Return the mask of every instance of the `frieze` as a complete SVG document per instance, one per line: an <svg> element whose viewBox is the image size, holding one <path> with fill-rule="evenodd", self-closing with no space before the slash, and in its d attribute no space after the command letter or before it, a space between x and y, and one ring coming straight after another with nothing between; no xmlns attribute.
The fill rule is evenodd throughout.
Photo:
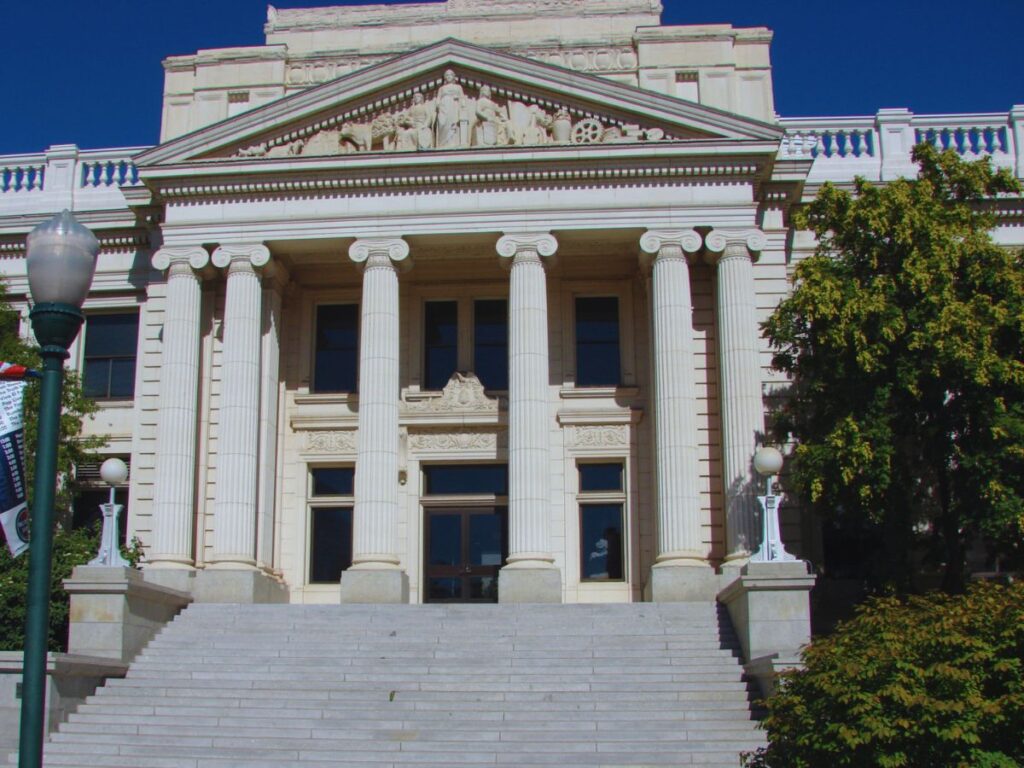
<svg viewBox="0 0 1024 768"><path fill-rule="evenodd" d="M460 79L452 69L445 71L441 82L414 89L396 103L373 110L364 107L349 114L339 114L283 136L240 149L233 156L238 158L269 157L329 156L373 152L411 152L474 148L557 145L607 144L662 141L666 137L663 128L643 127L550 102L536 100L489 85Z"/></svg>
<svg viewBox="0 0 1024 768"><path fill-rule="evenodd" d="M428 431L414 431L409 434L409 445L411 450L425 452L492 451L497 449L499 445L498 434L492 431L460 431L456 432L446 431L426 430Z"/></svg>
<svg viewBox="0 0 1024 768"><path fill-rule="evenodd" d="M410 412L443 414L454 413L469 413L496 414L499 409L499 400L487 396L483 386L475 374L468 372L454 372L439 396L404 401L404 408Z"/></svg>
<svg viewBox="0 0 1024 768"><path fill-rule="evenodd" d="M357 446L357 434L355 430L326 431L307 431L304 436L304 452L308 453L329 454L355 454Z"/></svg>
<svg viewBox="0 0 1024 768"><path fill-rule="evenodd" d="M574 425L566 428L566 440L569 447L582 448L609 448L628 447L630 438L628 425Z"/></svg>

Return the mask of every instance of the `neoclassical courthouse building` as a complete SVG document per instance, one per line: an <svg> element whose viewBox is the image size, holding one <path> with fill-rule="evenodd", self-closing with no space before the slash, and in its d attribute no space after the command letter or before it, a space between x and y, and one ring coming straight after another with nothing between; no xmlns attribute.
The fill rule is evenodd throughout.
<svg viewBox="0 0 1024 768"><path fill-rule="evenodd" d="M101 408L86 430L108 436L105 452L129 460L127 535L143 542L147 578L221 599L320 602L542 601L597 602L711 598L762 543L751 456L764 437L766 406L780 384L758 325L787 291L794 263L813 249L811 237L791 226L791 212L828 180L847 185L857 174L881 182L914 172L909 148L923 140L1024 173L1024 106L997 114L919 116L898 108L863 117L781 118L774 112L769 29L721 25L663 26L658 0L451 0L433 3L267 10L266 45L205 50L167 58L160 144L92 151L59 144L37 154L0 157L0 265L14 302L28 314L24 243L30 228L66 207L97 234L102 246L84 328L70 359ZM816 563L821 547L813 522L786 508L782 534L789 550ZM997 240L1024 244L1021 201L1005 200ZM79 516L89 516L101 490L93 467L81 467Z"/></svg>

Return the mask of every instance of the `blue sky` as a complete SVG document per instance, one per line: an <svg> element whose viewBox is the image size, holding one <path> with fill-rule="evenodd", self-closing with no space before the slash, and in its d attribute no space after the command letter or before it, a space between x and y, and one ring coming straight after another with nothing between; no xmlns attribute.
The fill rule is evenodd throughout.
<svg viewBox="0 0 1024 768"><path fill-rule="evenodd" d="M790 0L663 0L665 24L729 22L737 26L767 26L776 31L772 51L777 112L785 116L872 114L880 107L908 107L917 113L1007 111L1013 103L1024 103L1024 80L1021 76L1020 31L1024 26L1024 0L853 0L809 3ZM73 143L89 148L153 144L158 139L164 57L205 48L261 44L266 13L265 0L11 0L0 11L5 33L0 49L0 154L39 151L54 143ZM340 3L278 0L277 7L302 7Z"/></svg>

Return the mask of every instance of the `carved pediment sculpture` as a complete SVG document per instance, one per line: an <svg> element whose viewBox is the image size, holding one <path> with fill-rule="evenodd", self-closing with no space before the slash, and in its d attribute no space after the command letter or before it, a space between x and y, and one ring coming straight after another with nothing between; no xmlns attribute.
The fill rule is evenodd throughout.
<svg viewBox="0 0 1024 768"><path fill-rule="evenodd" d="M374 111L360 110L360 115L342 113L304 129L240 149L233 155L238 158L304 156L327 156L376 151L407 152L450 149L659 141L666 137L663 128L641 126L508 92L486 84L465 85L450 68L444 73L442 83L432 91L415 90L397 105L386 106Z"/></svg>
<svg viewBox="0 0 1024 768"><path fill-rule="evenodd" d="M450 413L497 413L499 408L499 399L488 397L480 380L472 372L455 372L444 387L440 396L435 396L423 399L407 400L404 404L409 411L443 414Z"/></svg>

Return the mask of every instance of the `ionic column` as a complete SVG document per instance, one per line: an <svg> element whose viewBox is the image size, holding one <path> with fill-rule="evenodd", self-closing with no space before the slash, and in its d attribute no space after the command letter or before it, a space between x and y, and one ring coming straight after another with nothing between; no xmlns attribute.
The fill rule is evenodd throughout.
<svg viewBox="0 0 1024 768"><path fill-rule="evenodd" d="M158 432L156 455L152 546L148 558L150 568L191 568L194 563L193 551L195 510L194 506L202 293L200 276L195 272L207 266L210 257L204 248L196 247L165 247L153 254L152 265L159 270L168 270L162 338Z"/></svg>
<svg viewBox="0 0 1024 768"><path fill-rule="evenodd" d="M289 279L288 273L280 263L272 262L263 269L262 316L262 364L260 390L258 510L256 558L258 567L271 569L274 564L274 519L278 466L278 427L282 298Z"/></svg>
<svg viewBox="0 0 1024 768"><path fill-rule="evenodd" d="M706 236L705 242L713 259L717 255L717 298L723 474L726 511L726 561L743 560L756 550L759 542L758 507L756 499L756 482L752 462L754 453L765 428L762 395L762 374L759 357L759 329L756 312L755 287L751 252L760 252L766 245L765 235L757 229L740 230L714 230Z"/></svg>
<svg viewBox="0 0 1024 768"><path fill-rule="evenodd" d="M228 270L224 314L215 500L212 567L248 570L256 566L257 479L259 472L260 366L262 339L261 278L259 272L270 260L269 250L262 244L234 244L218 246L213 255L214 265Z"/></svg>
<svg viewBox="0 0 1024 768"><path fill-rule="evenodd" d="M396 553L396 533L398 516L399 390L399 284L395 264L409 257L409 245L400 238L356 240L349 248L349 256L355 263L363 265L363 282L360 323L358 439L355 478L355 502L353 516L353 566L341 576L341 602L407 602L407 577L400 567L400 559Z"/></svg>
<svg viewBox="0 0 1024 768"><path fill-rule="evenodd" d="M658 545L656 567L693 566L708 568L709 547L704 540L699 494L699 461L696 384L691 291L687 256L701 249L702 237L693 230L649 231L640 238L642 251L654 255L651 282L651 311L653 343L655 455L657 497ZM655 600L667 599L665 580L656 572L652 579Z"/></svg>
<svg viewBox="0 0 1024 768"><path fill-rule="evenodd" d="M511 260L509 319L509 556L499 578L499 600L503 602L561 602L561 576L550 549L549 524L551 505L549 477L551 471L549 401L549 364L546 279L541 257L551 257L557 249L556 239L548 233L505 234L497 243L498 255Z"/></svg>

